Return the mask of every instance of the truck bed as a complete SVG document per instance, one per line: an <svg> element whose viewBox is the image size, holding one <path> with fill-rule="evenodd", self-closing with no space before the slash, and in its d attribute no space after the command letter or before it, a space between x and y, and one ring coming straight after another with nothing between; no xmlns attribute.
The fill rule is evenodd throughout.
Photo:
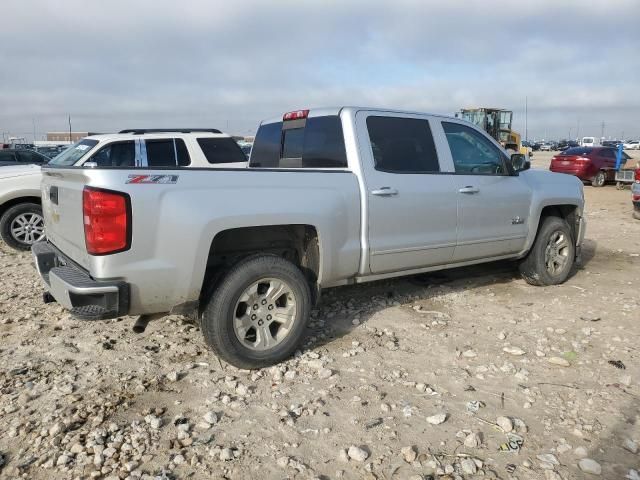
<svg viewBox="0 0 640 480"><path fill-rule="evenodd" d="M250 225L306 224L313 221L323 245L331 254L321 256L319 283L326 277L336 281L352 276L357 272L360 258L360 197L357 176L347 171L241 169L132 169L74 167L44 167L42 180L43 209L49 241L88 273L93 279L108 281L126 280L131 283L129 314L169 312L180 305L198 300L206 268L206 260L214 238L224 229ZM85 246L82 206L82 193L85 186L115 190L129 194L131 198L131 244L128 250L105 257L88 255Z"/></svg>

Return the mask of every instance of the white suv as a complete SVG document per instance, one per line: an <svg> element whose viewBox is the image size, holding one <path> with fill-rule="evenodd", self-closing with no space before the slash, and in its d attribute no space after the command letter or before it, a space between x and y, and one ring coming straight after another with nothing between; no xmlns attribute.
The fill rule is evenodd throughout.
<svg viewBox="0 0 640 480"><path fill-rule="evenodd" d="M50 164L62 166L94 166L104 168L164 168L168 169L189 168L246 168L247 159L241 148L231 136L214 129L132 129L113 134L94 135L86 137L51 160ZM29 166L3 167L0 171L0 235L7 245L20 250L29 250L32 244L45 238L44 223L41 210L40 189L40 167Z"/></svg>

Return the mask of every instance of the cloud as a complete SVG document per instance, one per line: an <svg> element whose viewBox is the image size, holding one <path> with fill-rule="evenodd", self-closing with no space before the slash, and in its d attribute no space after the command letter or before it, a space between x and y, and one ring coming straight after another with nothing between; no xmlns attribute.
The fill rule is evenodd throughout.
<svg viewBox="0 0 640 480"><path fill-rule="evenodd" d="M202 0L113 0L106 2L31 0L27 9L23 0L3 1L3 27L0 31L0 130L31 135L34 120L39 132L66 128L66 114L72 114L75 130L107 131L134 126L211 125L245 134L254 130L260 120L294 108L327 105L373 105L445 113L470 105L498 106L515 110L516 127L523 129L524 101L528 99L530 136L563 136L579 121L595 135L604 120L612 133L640 136L637 120L640 107L637 85L640 67L635 58L640 43L639 6L637 0L603 1L542 1L514 4L508 0L416 1L258 1L213 2Z"/></svg>

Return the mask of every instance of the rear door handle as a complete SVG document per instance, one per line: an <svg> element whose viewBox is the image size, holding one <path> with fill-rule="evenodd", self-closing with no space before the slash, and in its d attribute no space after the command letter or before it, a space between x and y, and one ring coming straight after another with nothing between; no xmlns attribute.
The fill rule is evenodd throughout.
<svg viewBox="0 0 640 480"><path fill-rule="evenodd" d="M379 189L373 190L370 192L372 195L381 196L393 196L398 194L398 190L390 188L391 187L382 187Z"/></svg>
<svg viewBox="0 0 640 480"><path fill-rule="evenodd" d="M472 186L466 186L464 187L459 189L459 193L470 194L474 194L479 192L480 191L479 188Z"/></svg>

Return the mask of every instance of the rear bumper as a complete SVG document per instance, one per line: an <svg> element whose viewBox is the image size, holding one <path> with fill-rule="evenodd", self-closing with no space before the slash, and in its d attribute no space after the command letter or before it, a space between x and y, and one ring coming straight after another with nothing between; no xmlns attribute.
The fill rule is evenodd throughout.
<svg viewBox="0 0 640 480"><path fill-rule="evenodd" d="M73 263L49 242L40 242L33 245L32 252L37 270L46 289L58 303L70 310L73 315L83 320L99 320L119 317L127 314L129 307L129 285L122 281L105 281L95 280L84 270Z"/></svg>

